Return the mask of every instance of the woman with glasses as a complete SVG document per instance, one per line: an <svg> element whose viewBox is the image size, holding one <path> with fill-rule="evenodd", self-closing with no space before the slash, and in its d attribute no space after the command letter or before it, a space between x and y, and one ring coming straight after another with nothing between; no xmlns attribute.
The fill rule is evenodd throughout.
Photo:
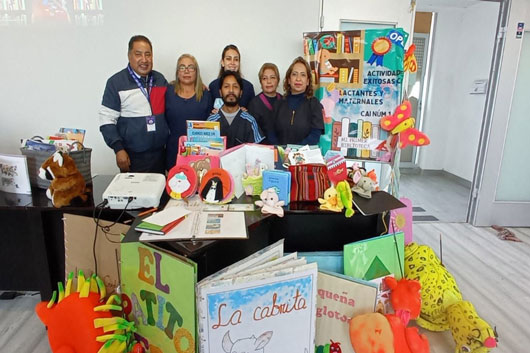
<svg viewBox="0 0 530 353"><path fill-rule="evenodd" d="M230 44L223 48L220 65L221 65L218 78L211 82L209 86L209 89L215 103L215 99L221 99L220 92L220 84L219 79L224 71L233 71L239 73L242 77L240 70L240 61L241 57L238 47L232 44ZM246 108L251 100L255 95L254 87L248 80L243 79L242 95L238 105ZM223 103L219 100L219 104L215 105L215 108L219 108Z"/></svg>
<svg viewBox="0 0 530 353"><path fill-rule="evenodd" d="M170 135L166 147L166 169L168 170L176 164L176 159L178 152L178 141L179 137L186 134L186 120L206 120L212 108L212 98L210 93L203 84L200 74L199 66L195 57L189 54L183 54L177 59L176 75L176 79L170 83L166 92L165 101L165 112L166 118L170 131Z"/></svg>

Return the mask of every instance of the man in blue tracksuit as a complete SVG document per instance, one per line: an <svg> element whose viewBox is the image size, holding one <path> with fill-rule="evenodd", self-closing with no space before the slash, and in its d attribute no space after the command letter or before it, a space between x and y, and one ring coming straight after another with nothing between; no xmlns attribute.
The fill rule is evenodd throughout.
<svg viewBox="0 0 530 353"><path fill-rule="evenodd" d="M107 145L114 150L116 157L116 162L121 172L143 172L164 173L165 144L169 133L164 114L165 110L165 94L167 82L161 73L152 70L153 62L152 46L150 41L146 36L137 35L130 39L128 49L129 65L108 79L105 89L99 114L101 132Z"/></svg>
<svg viewBox="0 0 530 353"><path fill-rule="evenodd" d="M226 136L226 144L228 148L245 143L260 143L264 138L263 134L258 125L254 117L245 111L241 110L239 103L242 95L242 91L243 83L241 78L237 72L225 71L220 75L220 88L219 92L223 102L223 106L219 109L217 113L208 117L208 121L220 121L220 132L222 136Z"/></svg>

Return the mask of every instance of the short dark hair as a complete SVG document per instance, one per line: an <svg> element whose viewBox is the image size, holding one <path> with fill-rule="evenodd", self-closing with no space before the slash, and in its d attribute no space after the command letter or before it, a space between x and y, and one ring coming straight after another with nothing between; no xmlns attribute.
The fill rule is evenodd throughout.
<svg viewBox="0 0 530 353"><path fill-rule="evenodd" d="M227 77L232 76L234 77L239 85L241 90L243 90L243 81L239 73L232 71L227 70L222 73L219 79L220 87L221 88L222 88L224 81Z"/></svg>
<svg viewBox="0 0 530 353"><path fill-rule="evenodd" d="M135 42L143 41L144 42L148 43L152 52L152 44L151 42L146 36L142 35L135 35L131 37L128 44L128 51L130 52L132 49Z"/></svg>

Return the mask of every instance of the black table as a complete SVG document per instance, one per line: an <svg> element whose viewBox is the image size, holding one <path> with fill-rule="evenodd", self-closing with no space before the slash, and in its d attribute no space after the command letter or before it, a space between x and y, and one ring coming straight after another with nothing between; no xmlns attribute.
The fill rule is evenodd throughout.
<svg viewBox="0 0 530 353"><path fill-rule="evenodd" d="M63 282L65 269L64 232L63 214L68 213L92 217L96 205L102 201L101 195L114 176L95 176L89 186L91 190L87 202L74 201L72 205L58 209L53 207L52 203L46 196L46 189L32 188L32 195L24 195L0 192L0 222L3 226L1 231L2 245L0 249L0 290L40 291L43 300L49 300L59 281ZM106 209L102 212L101 219L108 220L115 220L122 211ZM126 213L122 220L135 217Z"/></svg>
<svg viewBox="0 0 530 353"><path fill-rule="evenodd" d="M32 189L32 195L9 194L0 192L0 222L3 226L0 253L0 290L39 290L43 300L49 300L58 281L64 281L65 263L63 214L67 213L92 217L96 206L102 201L101 195L114 176L97 176L92 179L90 198L84 203L74 203L70 206L56 209L47 198L43 189ZM233 263L278 240L285 238L285 252L342 250L344 244L385 233L389 217L387 212L364 216L357 212L352 218L345 218L344 214L320 210L316 202L306 203L292 203L285 208L285 216L281 218L269 215L262 215L259 210L244 213L249 237L243 240L224 240L188 242L159 242L157 245L185 256L198 263L198 276L201 278ZM106 209L100 214L103 220L114 221L123 211ZM136 241L139 235L132 226L124 241ZM256 198L243 196L235 202L242 203L252 203ZM120 221L133 220L138 211L125 214ZM168 199L165 192L160 205L164 206Z"/></svg>

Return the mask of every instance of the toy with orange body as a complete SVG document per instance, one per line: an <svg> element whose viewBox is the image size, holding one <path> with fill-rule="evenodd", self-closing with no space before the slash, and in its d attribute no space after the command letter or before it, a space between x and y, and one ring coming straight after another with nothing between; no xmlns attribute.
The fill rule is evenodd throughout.
<svg viewBox="0 0 530 353"><path fill-rule="evenodd" d="M115 295L111 296L105 302L105 286L99 277L93 276L85 280L82 272L80 271L77 282L77 292L71 292L73 273L70 274L65 288L59 282L59 295L54 291L52 298L49 302L40 302L35 309L38 316L47 328L50 347L53 353L121 353L129 351L133 343L131 338L134 331L134 323L128 321L121 317L115 315L110 311L122 311L120 298Z"/></svg>
<svg viewBox="0 0 530 353"><path fill-rule="evenodd" d="M60 152L56 152L43 162L39 170L39 178L51 181L50 185L46 192L46 196L52 201L53 206L58 208L69 205L74 198L79 197L84 201L87 200L85 180L77 168L73 159L68 154Z"/></svg>
<svg viewBox="0 0 530 353"><path fill-rule="evenodd" d="M426 337L418 332L417 327L405 327L408 323L408 318L418 317L421 305L420 287L418 282L405 279L398 281L390 277L386 277L385 282L391 289L390 299L397 314L392 314L370 313L354 317L350 322L350 337L352 345L356 353L429 353L429 343Z"/></svg>

